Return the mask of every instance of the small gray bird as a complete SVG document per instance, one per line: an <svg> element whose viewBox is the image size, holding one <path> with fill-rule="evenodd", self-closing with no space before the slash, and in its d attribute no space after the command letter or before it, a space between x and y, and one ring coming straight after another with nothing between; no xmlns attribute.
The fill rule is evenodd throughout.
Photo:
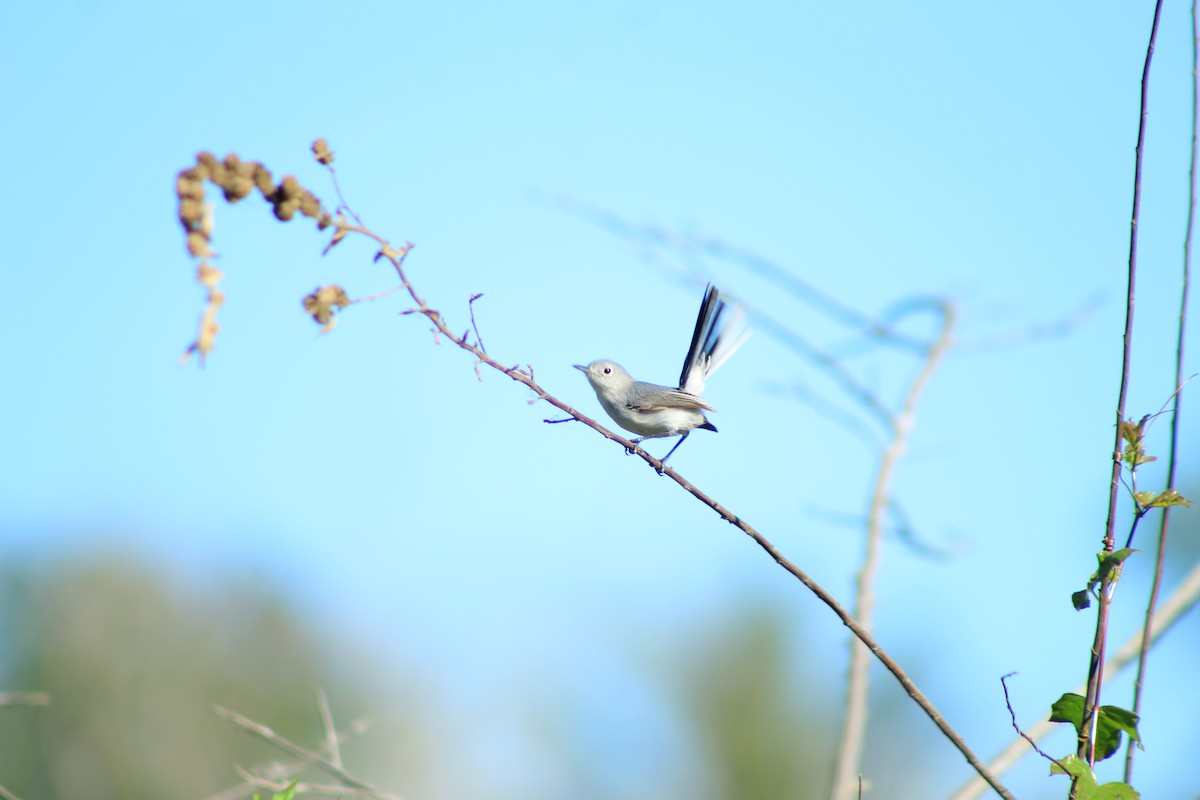
<svg viewBox="0 0 1200 800"><path fill-rule="evenodd" d="M586 375L605 411L621 427L640 436L631 442L637 444L647 439L676 436L681 437L662 460L663 465L694 429L700 428L716 432L717 428L706 418L704 411L715 410L699 396L707 379L743 344L749 333L744 323L744 311L738 306L732 305L710 284L706 290L677 389L634 380L621 366L610 360L596 360L586 366L573 365Z"/></svg>

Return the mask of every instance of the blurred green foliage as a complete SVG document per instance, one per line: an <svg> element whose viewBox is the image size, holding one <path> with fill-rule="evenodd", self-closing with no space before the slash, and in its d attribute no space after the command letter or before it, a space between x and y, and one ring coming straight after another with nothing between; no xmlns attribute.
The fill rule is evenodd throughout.
<svg viewBox="0 0 1200 800"><path fill-rule="evenodd" d="M2 576L0 630L5 645L0 666L0 687L44 691L53 697L50 707L0 709L0 783L20 797L99 800L205 796L236 782L231 763L248 766L273 756L264 744L235 733L209 711L215 701L267 722L281 734L312 742L317 731L314 691L318 686L345 696L347 683L321 667L321 645L277 598L243 580L224 580L201 591L182 590L151 565L102 558L30 570L11 567Z"/></svg>
<svg viewBox="0 0 1200 800"><path fill-rule="evenodd" d="M709 797L732 800L801 800L826 796L831 779L834 744L838 731L837 703L841 703L840 693L822 693L813 683L810 664L799 658L792 639L801 633L794 619L789 619L784 608L758 602L685 637L685 646L674 654L667 690L675 694L678 710L692 736L708 775Z"/></svg>
<svg viewBox="0 0 1200 800"><path fill-rule="evenodd" d="M383 789L420 800L485 794L492 798L591 797L691 796L711 800L821 797L828 789L841 693L814 686L810 659L796 643L802 631L788 609L762 600L730 608L718 619L700 617L667 633L634 620L610 645L626 679L637 684L633 704L661 712L664 728L639 728L639 716L599 714L609 725L594 726L581 706L611 708L626 702L620 681L608 676L562 676L564 682L525 684L506 703L459 719L437 700L455 685L423 685L392 658L347 647L304 622L276 593L250 581L206 572L201 580L182 581L172 569L144 561L91 557L10 568L0 578L0 689L49 692L54 702L50 707L0 709L0 784L24 800L206 798L239 782L230 765L250 766L280 757L267 744L232 729L209 711L214 702L236 711L313 750L321 736L314 691L323 687L335 701L334 715L343 726L353 721L341 709L357 706L376 719L403 716L403 725L373 729L347 748L348 766ZM499 732L532 758L505 765L519 777L498 783L486 756ZM548 709L552 735L523 741L540 709ZM641 748L650 761L626 758L630 746Z"/></svg>

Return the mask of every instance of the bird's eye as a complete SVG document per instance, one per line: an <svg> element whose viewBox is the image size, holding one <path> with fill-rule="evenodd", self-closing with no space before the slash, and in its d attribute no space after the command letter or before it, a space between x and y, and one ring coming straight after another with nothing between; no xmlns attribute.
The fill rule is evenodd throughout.
<svg viewBox="0 0 1200 800"><path fill-rule="evenodd" d="M604 371L604 374L611 374L612 371L610 367L605 367L603 371Z"/></svg>

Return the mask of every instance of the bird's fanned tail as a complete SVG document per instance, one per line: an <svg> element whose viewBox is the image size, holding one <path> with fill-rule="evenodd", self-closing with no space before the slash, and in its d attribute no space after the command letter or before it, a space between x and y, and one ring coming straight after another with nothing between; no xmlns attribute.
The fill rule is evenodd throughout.
<svg viewBox="0 0 1200 800"><path fill-rule="evenodd" d="M701 305L688 354L681 373L679 389L697 395L702 392L706 381L744 342L750 333L746 326L744 309L729 300L710 284Z"/></svg>

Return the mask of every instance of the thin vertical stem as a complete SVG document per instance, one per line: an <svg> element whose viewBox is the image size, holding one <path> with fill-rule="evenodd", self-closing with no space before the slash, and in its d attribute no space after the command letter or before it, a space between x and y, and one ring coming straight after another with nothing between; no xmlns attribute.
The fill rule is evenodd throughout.
<svg viewBox="0 0 1200 800"><path fill-rule="evenodd" d="M1188 173L1189 197L1183 248L1183 265L1177 333L1174 388L1177 393L1183 382L1183 367L1185 347L1185 334L1189 295L1193 230L1196 204L1196 179L1198 112L1200 105L1200 80L1197 75L1200 64L1197 59L1198 21L1198 4L1193 0L1191 11L1192 83L1192 122L1190 160ZM1156 552L1155 571L1143 627L1136 679L1134 685L1132 711L1140 715L1143 686L1154 617L1163 576L1171 507L1162 508ZM1180 394L1174 394L1174 407L1172 411L1166 488L1175 488L1180 417L1179 410ZM1125 760L1124 783L1131 783L1135 750L1134 741L1128 741Z"/></svg>
<svg viewBox="0 0 1200 800"><path fill-rule="evenodd" d="M1114 549L1114 528L1122 463L1120 423L1124 418L1131 363L1131 344L1135 302L1138 230L1140 207L1145 134L1148 104L1148 82L1163 3L1157 0L1141 79L1140 111L1135 160L1135 170L1127 280L1126 311L1120 384L1116 416L1117 428L1113 453L1109 503L1103 546L1104 550L1110 552ZM1100 586L1095 638L1090 653L1083 722L1081 726L1078 745L1078 757L1094 764L1094 731L1103 673L1104 653L1113 584L1105 577Z"/></svg>

